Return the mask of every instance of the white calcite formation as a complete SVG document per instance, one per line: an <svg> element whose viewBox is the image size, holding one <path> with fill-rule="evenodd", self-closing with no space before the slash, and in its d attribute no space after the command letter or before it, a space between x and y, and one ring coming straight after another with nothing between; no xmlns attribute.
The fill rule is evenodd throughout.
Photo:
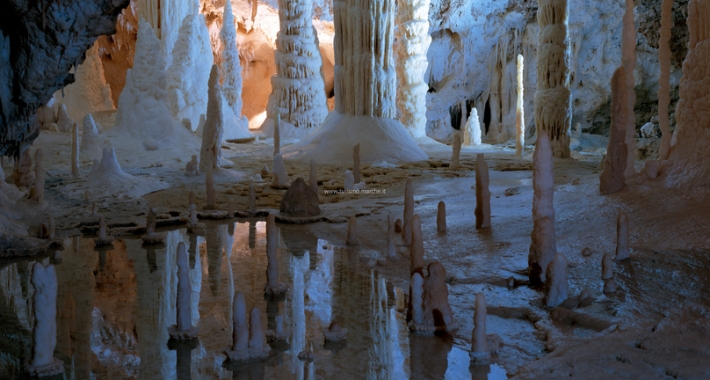
<svg viewBox="0 0 710 380"><path fill-rule="evenodd" d="M199 168L204 173L209 165L214 169L219 168L219 163L223 123L222 112L222 98L219 74L217 66L213 65L210 73L208 91L208 104L204 129L202 135L202 143L200 151L200 157Z"/></svg>
<svg viewBox="0 0 710 380"><path fill-rule="evenodd" d="M186 247L184 242L180 242L177 247L177 278L178 282L177 289L176 307L177 311L177 323L169 327L168 331L171 338L177 340L188 340L196 337L198 333L198 327L192 325L192 311L191 298L192 290L190 280L190 271Z"/></svg>
<svg viewBox="0 0 710 380"><path fill-rule="evenodd" d="M354 0L337 0L333 2L335 31L334 42L334 53L335 109L318 128L297 143L283 149L284 157L305 160L316 158L320 161L337 164L348 163L349 159L342 153L349 151L354 144L361 144L361 157L364 162L401 162L426 160L427 156L397 119L396 100L396 75L392 48L393 44L395 0L370 1Z"/></svg>
<svg viewBox="0 0 710 380"><path fill-rule="evenodd" d="M345 173L344 180L344 184L343 186L345 190L354 190L355 188L355 181L354 176L350 170L346 170Z"/></svg>
<svg viewBox="0 0 710 380"><path fill-rule="evenodd" d="M452 154L450 160L449 168L452 170L459 170L459 164L461 145L461 138L460 134L456 133L453 138Z"/></svg>
<svg viewBox="0 0 710 380"><path fill-rule="evenodd" d="M281 153L273 155L272 179L271 183L271 187L276 188L285 189L289 187L288 173L287 172L282 157Z"/></svg>
<svg viewBox="0 0 710 380"><path fill-rule="evenodd" d="M274 55L276 66L276 74L271 77L272 90L267 107L267 114L273 117L278 114L283 122L284 136L301 137L324 121L328 113L322 69L322 61L315 30L312 24L313 0L278 0L278 9L281 28L277 35Z"/></svg>
<svg viewBox="0 0 710 380"><path fill-rule="evenodd" d="M486 337L486 324L487 308L484 294L479 292L475 296L474 328L472 334L472 346L469 354L471 363L475 365L489 365L491 357Z"/></svg>
<svg viewBox="0 0 710 380"><path fill-rule="evenodd" d="M625 140L627 147L627 162L625 170L625 176L627 179L632 177L637 174L634 167L635 155L636 116L634 110L636 102L635 83L634 71L637 63L636 51L637 47L636 34L636 29L634 17L634 0L625 0L626 9L623 17L622 46L622 65L624 68L626 76L627 98L627 122Z"/></svg>
<svg viewBox="0 0 710 380"><path fill-rule="evenodd" d="M658 113L659 127L662 133L661 145L659 151L659 158L663 160L667 159L670 150L671 142L671 137L669 117L668 113L670 101L670 82L671 60L671 50L670 45L671 35L671 31L673 24L673 16L672 11L674 0L662 0L661 9L661 24L658 53L658 59L660 67L660 73L658 93Z"/></svg>
<svg viewBox="0 0 710 380"><path fill-rule="evenodd" d="M222 109L224 122L224 139L234 139L249 138L251 134L248 129L248 119L242 115L242 70L239 58L239 51L237 45L237 33L231 6L231 2L226 1L223 14L222 28L219 33L219 37L222 49L222 53L220 67L220 74L222 81L222 91L224 102Z"/></svg>
<svg viewBox="0 0 710 380"><path fill-rule="evenodd" d="M516 109L516 156L520 158L522 157L524 152L525 130L524 105L524 58L520 53L517 57L517 86Z"/></svg>
<svg viewBox="0 0 710 380"><path fill-rule="evenodd" d="M44 265L38 262L33 265L31 282L34 288L33 302L34 306L34 326L32 332L32 356L26 371L33 377L45 377L60 374L64 372L63 362L53 356L57 341L57 291L58 287L56 271L54 265Z"/></svg>
<svg viewBox="0 0 710 380"><path fill-rule="evenodd" d="M266 340L266 333L262 326L261 313L259 307L253 307L250 313L249 322L247 320L246 304L242 293L239 292L234 294L233 303L233 345L231 350L227 350L226 353L229 359L237 362L244 361L263 359L267 358L271 349Z"/></svg>
<svg viewBox="0 0 710 380"><path fill-rule="evenodd" d="M66 112L71 119L78 121L84 119L85 115L100 111L107 111L115 109L111 96L111 90L110 86L106 81L102 62L99 52L98 43L94 43L92 47L86 51L84 62L75 67L74 74L75 81L54 94L54 99L63 103L66 107L63 112Z"/></svg>
<svg viewBox="0 0 710 380"><path fill-rule="evenodd" d="M400 111L400 121L414 138L426 137L426 95L429 88L424 79L424 75L428 68L427 53L431 40L429 33L429 14L430 0L399 0L397 18L397 81L397 105Z"/></svg>
<svg viewBox="0 0 710 380"><path fill-rule="evenodd" d="M93 167L89 178L96 183L100 183L108 188L118 188L128 183L132 183L136 181L136 178L124 172L119 164L113 147L104 147L102 154L102 158L98 167Z"/></svg>
<svg viewBox="0 0 710 380"><path fill-rule="evenodd" d="M567 280L567 259L563 254L559 252L555 254L554 258L547 267L546 271L545 294L545 304L549 307L554 307L562 304L568 297L569 292Z"/></svg>
<svg viewBox="0 0 710 380"><path fill-rule="evenodd" d="M156 37L160 40L162 48L166 53L167 63L171 62L170 54L173 50L175 44L179 34L179 30L185 17L190 14L195 14L199 12L199 0L174 1L164 0L142 0L137 2L137 12L140 17L145 19L151 25Z"/></svg>
<svg viewBox="0 0 710 380"><path fill-rule="evenodd" d="M616 260L623 260L629 258L629 223L627 215L622 211L617 218L617 235L616 256Z"/></svg>
<svg viewBox="0 0 710 380"><path fill-rule="evenodd" d="M68 116L68 112L66 107L64 104L60 104L57 114L57 125L58 131L63 132L70 132L72 127L75 122L72 118Z"/></svg>
<svg viewBox="0 0 710 380"><path fill-rule="evenodd" d="M610 253L606 252L604 255L602 261L602 280L604 281L604 285L603 289L604 293L612 293L617 290L617 286L614 280L613 267L613 259Z"/></svg>
<svg viewBox="0 0 710 380"><path fill-rule="evenodd" d="M99 141L99 131L91 114L87 114L83 120L83 129L80 147L80 156L85 160L92 160L99 157L102 152L101 145Z"/></svg>
<svg viewBox="0 0 710 380"><path fill-rule="evenodd" d="M266 221L266 235L267 240L266 247L268 261L266 274L267 276L267 283L265 289L265 293L268 295L277 295L285 293L287 290L287 286L279 281L278 245L279 237L278 229L276 225L274 214L269 214Z"/></svg>
<svg viewBox="0 0 710 380"><path fill-rule="evenodd" d="M464 133L463 144L464 146L481 145L482 142L481 137L481 133L480 122L476 108L471 108L471 114L468 118L464 126Z"/></svg>
<svg viewBox="0 0 710 380"><path fill-rule="evenodd" d="M548 132L552 149L553 155L557 157L570 157L570 128L571 122L569 109L570 103L569 80L568 57L568 17L567 0L540 0L537 15L540 30L538 39L537 88L535 95L535 102L534 115L538 136L542 130Z"/></svg>
<svg viewBox="0 0 710 380"><path fill-rule="evenodd" d="M484 154L477 154L476 169L476 206L475 210L476 224L476 228L478 229L491 227L490 203L489 176L488 166L484 159Z"/></svg>
<svg viewBox="0 0 710 380"><path fill-rule="evenodd" d="M442 234L446 233L447 228L446 217L446 207L445 202L441 201L438 203L437 212L437 233Z"/></svg>
<svg viewBox="0 0 710 380"><path fill-rule="evenodd" d="M556 252L556 242L554 226L554 208L553 204L554 186L553 155L547 132L539 131L533 158L533 205L532 209L533 221L532 241L529 252L528 260L530 281L534 283L545 282L545 269L555 256Z"/></svg>
<svg viewBox="0 0 710 380"><path fill-rule="evenodd" d="M277 315L275 318L276 326L275 330L266 330L267 338L271 340L282 341L288 340L287 339L290 334L290 331L287 331L284 327L284 315Z"/></svg>
<svg viewBox="0 0 710 380"><path fill-rule="evenodd" d="M413 185L411 179L407 179L405 185L404 204L403 219L403 223L401 232L405 245L409 245L411 242L412 233L411 228L411 220L414 215Z"/></svg>
<svg viewBox="0 0 710 380"><path fill-rule="evenodd" d="M427 270L428 274L425 278L420 293L418 281L419 271L415 272L412 277L411 287L412 301L411 318L407 319L410 330L415 331L431 333L438 331L452 331L459 327L454 318L453 313L448 301L448 290L446 282L446 270L439 262L433 262L428 265ZM419 310L414 310L421 305ZM421 304L418 297L421 296Z"/></svg>
<svg viewBox="0 0 710 380"><path fill-rule="evenodd" d="M668 184L675 186L684 183L692 183L696 186L710 182L710 161L707 155L698 153L710 150L710 115L707 111L710 107L710 74L707 64L710 60L710 21L710 5L707 1L699 0L691 0L688 4L688 17L687 22L689 34L688 51L686 58L683 64L683 74L681 80L679 92L679 100L676 107L676 114L677 126L673 136L671 151L669 155Z"/></svg>
<svg viewBox="0 0 710 380"><path fill-rule="evenodd" d="M208 97L204 96L208 93L208 83L210 76L210 69L213 64L213 57L210 42L210 35L206 25L204 14L190 14L182 20L178 36L172 52L172 62L167 74L167 94L172 116L178 120L188 119L193 127L197 127L200 120L200 115L206 113Z"/></svg>
<svg viewBox="0 0 710 380"><path fill-rule="evenodd" d="M628 121L628 114L627 101L628 94L626 84L626 74L623 66L617 69L612 78L611 118L610 133L608 144L607 152L603 162L603 169L600 175L600 190L601 194L610 194L621 190L625 185L625 170L627 163L626 129Z"/></svg>
<svg viewBox="0 0 710 380"><path fill-rule="evenodd" d="M418 270L423 270L425 264L424 261L424 253L423 238L421 228L421 221L419 215L415 214L411 220L411 225L412 235L410 249L410 274Z"/></svg>
<svg viewBox="0 0 710 380"><path fill-rule="evenodd" d="M357 234L357 220L355 216L350 216L348 226L347 236L346 241L346 245L351 246L356 246L359 244L359 240Z"/></svg>

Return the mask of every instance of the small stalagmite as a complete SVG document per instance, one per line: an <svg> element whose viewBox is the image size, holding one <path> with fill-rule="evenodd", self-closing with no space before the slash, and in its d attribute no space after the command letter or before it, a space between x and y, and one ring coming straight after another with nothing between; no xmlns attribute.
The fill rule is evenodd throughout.
<svg viewBox="0 0 710 380"><path fill-rule="evenodd" d="M488 166L484 159L484 154L477 154L476 169L476 206L475 210L476 224L476 229L491 228L490 213L490 202L489 179L489 175Z"/></svg>
<svg viewBox="0 0 710 380"><path fill-rule="evenodd" d="M394 218L389 214L387 220L388 227L387 232L387 256L392 259L397 257L396 256L395 230Z"/></svg>
<svg viewBox="0 0 710 380"><path fill-rule="evenodd" d="M75 122L71 128L72 134L72 142L71 165L71 171L74 176L79 175L79 152L80 148L78 134L78 126Z"/></svg>
<svg viewBox="0 0 710 380"><path fill-rule="evenodd" d="M45 265L36 261L32 268L31 282L34 288L33 302L34 306L34 327L32 331L32 345L31 358L26 370L32 378L41 378L60 374L64 372L63 362L53 356L57 341L57 292L58 288L56 271L54 265Z"/></svg>
<svg viewBox="0 0 710 380"><path fill-rule="evenodd" d="M279 281L278 246L279 237L275 219L275 215L271 214L267 217L266 223L267 245L267 257L268 261L266 274L267 276L267 284L264 292L268 295L279 295L285 293L287 290L287 286Z"/></svg>
<svg viewBox="0 0 710 380"><path fill-rule="evenodd" d="M610 253L607 252L603 257L602 262L602 279L604 282L604 287L603 289L604 293L612 293L618 289L614 280L613 265L613 259Z"/></svg>
<svg viewBox="0 0 710 380"><path fill-rule="evenodd" d="M459 162L461 146L461 137L459 133L455 133L453 139L452 155L451 155L449 167L452 170L459 170Z"/></svg>
<svg viewBox="0 0 710 380"><path fill-rule="evenodd" d="M469 352L471 364L476 365L489 365L491 357L486 336L486 324L487 308L484 294L480 292L475 295L474 327L472 335L472 347L470 353Z"/></svg>
<svg viewBox="0 0 710 380"><path fill-rule="evenodd" d="M188 257L185 242L180 242L177 247L177 267L178 265L177 276L178 280L176 306L177 312L177 323L169 327L168 330L171 339L178 340L187 340L195 338L198 333L198 327L192 325L192 315L191 296L192 290L190 282Z"/></svg>
<svg viewBox="0 0 710 380"><path fill-rule="evenodd" d="M216 210L216 195L214 183L213 170L212 166L208 166L206 169L206 202L205 209L210 210Z"/></svg>
<svg viewBox="0 0 710 380"><path fill-rule="evenodd" d="M107 228L105 220L103 216L99 216L99 222L98 237L94 239L96 246L100 246L107 245L112 243L114 239L107 234Z"/></svg>
<svg viewBox="0 0 710 380"><path fill-rule="evenodd" d="M286 341L290 335L290 331L287 331L284 327L284 315L277 315L275 318L276 327L275 330L267 330L266 333L268 339L272 341Z"/></svg>
<svg viewBox="0 0 710 380"><path fill-rule="evenodd" d="M99 141L99 132L95 122L91 114L87 114L83 121L83 131L81 139L80 150L81 154L84 158L84 160L88 159L90 160L101 155L102 151Z"/></svg>
<svg viewBox="0 0 710 380"><path fill-rule="evenodd" d="M309 187L310 186L313 191L317 194L318 194L318 189L317 168L317 163L313 158L310 162Z"/></svg>
<svg viewBox="0 0 710 380"><path fill-rule="evenodd" d="M60 104L57 113L57 127L60 132L68 132L72 129L72 125L76 123L68 114L66 106L64 104Z"/></svg>
<svg viewBox="0 0 710 380"><path fill-rule="evenodd" d="M603 162L603 169L600 175L600 190L601 194L610 194L621 190L625 185L625 174L627 162L627 156L626 131L628 120L627 112L628 100L626 78L626 74L623 66L617 69L614 74L611 81L611 124L607 152Z"/></svg>
<svg viewBox="0 0 710 380"><path fill-rule="evenodd" d="M407 179L405 184L404 207L403 220L402 231L402 235L405 245L411 245L411 220L414 214L413 186L411 179Z"/></svg>
<svg viewBox="0 0 710 380"><path fill-rule="evenodd" d="M188 231L192 233L200 233L204 231L205 225L198 222L197 211L197 206L193 203L191 203L188 209L189 213L189 218L187 226Z"/></svg>
<svg viewBox="0 0 710 380"><path fill-rule="evenodd" d="M360 144L356 144L353 149L353 171L354 183L357 183L356 184L361 182L360 165Z"/></svg>
<svg viewBox="0 0 710 380"><path fill-rule="evenodd" d="M410 248L410 273L414 272L418 269L423 269L424 265L424 250L422 233L421 228L421 221L419 215L415 214L412 218L411 225L412 232L412 236Z"/></svg>
<svg viewBox="0 0 710 380"><path fill-rule="evenodd" d="M563 254L558 252L548 266L546 271L545 294L545 302L548 307L556 307L563 303L568 297L569 292L567 280L567 259Z"/></svg>
<svg viewBox="0 0 710 380"><path fill-rule="evenodd" d="M275 154L273 158L272 177L271 187L275 188L284 189L288 188L288 174L285 167L282 157L280 153Z"/></svg>
<svg viewBox="0 0 710 380"><path fill-rule="evenodd" d="M616 256L616 260L621 260L628 259L630 251L629 248L629 223L627 215L623 211L618 215L617 222L617 235Z"/></svg>
<svg viewBox="0 0 710 380"><path fill-rule="evenodd" d="M445 234L447 229L446 218L446 207L445 202L441 201L438 203L437 222L437 232L440 234Z"/></svg>
<svg viewBox="0 0 710 380"><path fill-rule="evenodd" d="M146 228L146 234L142 236L143 242L147 244L155 244L162 243L167 235L155 232L156 228L157 221L156 212L155 208L150 207L147 215Z"/></svg>
<svg viewBox="0 0 710 380"><path fill-rule="evenodd" d="M346 170L345 172L344 187L343 185L344 190L355 190L355 181L354 176L350 170Z"/></svg>
<svg viewBox="0 0 710 380"><path fill-rule="evenodd" d="M351 246L356 246L360 243L359 242L357 235L357 220L355 216L354 215L349 218L347 237L346 240L346 245Z"/></svg>
<svg viewBox="0 0 710 380"><path fill-rule="evenodd" d="M424 322L423 291L424 281L419 271L412 274L410 281L410 291L411 297L410 301L411 315L411 320L409 321L410 328L413 326L422 326Z"/></svg>
<svg viewBox="0 0 710 380"><path fill-rule="evenodd" d="M430 333L437 331L452 331L459 327L454 318L453 313L448 301L448 290L446 282L446 271L442 264L435 262L431 262L427 267L427 275L423 283L421 295L422 302L421 307L422 312L421 317L421 323L417 323L415 317L415 310L418 298L416 298L418 290L415 290L416 281L420 271L415 271L412 277L412 309L411 318L408 322L410 330L415 331Z"/></svg>

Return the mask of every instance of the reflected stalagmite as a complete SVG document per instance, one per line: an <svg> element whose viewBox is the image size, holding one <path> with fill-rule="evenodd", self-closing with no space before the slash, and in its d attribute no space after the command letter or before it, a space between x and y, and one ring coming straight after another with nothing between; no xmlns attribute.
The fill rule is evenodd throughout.
<svg viewBox="0 0 710 380"><path fill-rule="evenodd" d="M255 188L253 183L250 183L249 188L249 212L253 214L256 210L256 203Z"/></svg>
<svg viewBox="0 0 710 380"><path fill-rule="evenodd" d="M205 209L212 210L216 209L216 196L214 184L213 169L211 165L206 168L206 202Z"/></svg>
<svg viewBox="0 0 710 380"><path fill-rule="evenodd" d="M269 295L275 295L282 294L287 291L287 286L284 284L278 281L279 277L278 252L277 250L279 237L274 215L270 214L267 218L266 224L267 246L266 245L268 263L267 266L267 284L264 292Z"/></svg>
<svg viewBox="0 0 710 380"><path fill-rule="evenodd" d="M107 234L107 230L106 223L103 216L100 216L99 220L98 237L94 241L97 246L107 245L112 243L114 239Z"/></svg>
<svg viewBox="0 0 710 380"><path fill-rule="evenodd" d="M472 347L469 354L470 356L471 363L475 365L486 365L490 363L490 353L486 337L486 324L487 308L484 294L479 292L475 296L474 328L472 335Z"/></svg>
<svg viewBox="0 0 710 380"><path fill-rule="evenodd" d="M143 242L147 244L154 244L163 242L165 238L165 234L160 234L155 232L157 220L156 217L156 212L155 208L150 207L148 212L146 224L146 234L142 236Z"/></svg>
<svg viewBox="0 0 710 380"><path fill-rule="evenodd" d="M355 216L351 216L349 219L347 235L346 241L346 245L351 246L356 246L359 244L359 240L357 234L357 220Z"/></svg>
<svg viewBox="0 0 710 380"><path fill-rule="evenodd" d="M476 224L476 228L478 229L491 227L490 214L490 204L489 175L488 166L484 159L484 154L477 154L476 169L476 206L475 210Z"/></svg>
<svg viewBox="0 0 710 380"><path fill-rule="evenodd" d="M56 375L64 372L63 362L53 357L57 339L57 277L54 265L45 266L40 263L35 263L32 269L32 284L35 290L33 298L34 310L34 327L32 333L32 357L27 369L31 377L42 377Z"/></svg>
<svg viewBox="0 0 710 380"><path fill-rule="evenodd" d="M177 273L178 280L176 306L177 312L177 325L169 326L168 331L172 339L181 340L191 339L197 336L198 328L192 325L192 316L191 295L192 291L190 282L189 273L188 257L186 247L184 242L180 242L177 247L177 264L178 268Z"/></svg>
<svg viewBox="0 0 710 380"><path fill-rule="evenodd" d="M616 260L623 260L629 258L629 223L627 215L623 211L618 215L617 222L617 235L616 256Z"/></svg>
<svg viewBox="0 0 710 380"><path fill-rule="evenodd" d="M247 322L247 316L246 305L243 294L239 292L234 294L233 303L233 345L231 350L227 350L226 353L230 360L237 361L245 361L259 359L264 359L268 356L271 349L266 342L266 335L261 323L261 314L258 307L253 307L250 314L249 322Z"/></svg>

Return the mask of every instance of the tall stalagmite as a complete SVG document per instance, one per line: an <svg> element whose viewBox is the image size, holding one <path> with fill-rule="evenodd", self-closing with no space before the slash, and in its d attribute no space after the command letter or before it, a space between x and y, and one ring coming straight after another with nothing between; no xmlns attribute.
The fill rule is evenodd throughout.
<svg viewBox="0 0 710 380"><path fill-rule="evenodd" d="M398 40L397 49L398 60L397 67L398 82L397 105L400 111L400 121L414 138L424 137L426 133L426 95L429 87L423 78L428 66L427 53L431 40L429 33L429 22L428 18L430 4L430 0L399 0L397 17L398 31L397 36Z"/></svg>
<svg viewBox="0 0 710 380"><path fill-rule="evenodd" d="M603 194L608 194L616 192L622 189L625 184L625 170L627 162L627 146L625 142L626 128L628 119L627 114L627 99L628 93L626 85L626 74L623 66L617 69L612 77L611 84L612 97L611 102L611 122L607 153L604 159L602 172L600 175L600 192Z"/></svg>
<svg viewBox="0 0 710 380"><path fill-rule="evenodd" d="M659 158L663 160L667 159L670 148L671 138L668 110L670 102L670 81L671 51L670 47L671 31L673 24L673 15L672 9L674 0L663 0L661 7L661 24L658 56L660 67L660 76L658 94L658 108L659 126L662 133L661 145L659 151Z"/></svg>
<svg viewBox="0 0 710 380"><path fill-rule="evenodd" d="M557 157L570 157L570 121L569 102L570 94L569 90L568 15L567 0L540 0L537 15L540 28L538 47L537 78L537 90L535 94L535 102L534 115L537 128L537 134L540 135L540 131L547 131L550 139L553 155Z"/></svg>
<svg viewBox="0 0 710 380"><path fill-rule="evenodd" d="M200 154L199 168L201 172L206 172L207 167L210 165L214 168L219 168L219 162L221 143L222 128L223 126L221 92L221 87L219 83L219 74L216 65L213 64L209 79L208 104L206 119L202 137L202 144Z"/></svg>
<svg viewBox="0 0 710 380"><path fill-rule="evenodd" d="M554 208L553 204L554 186L553 158L550 140L545 131L540 131L533 156L533 205L532 209L533 217L533 223L532 242L530 247L528 260L530 281L534 283L545 282L545 275L548 264L553 260L556 253L556 242L554 226Z"/></svg>
<svg viewBox="0 0 710 380"><path fill-rule="evenodd" d="M280 24L281 27L276 40L277 49L274 53L276 65L276 75L271 77L271 81L273 90L269 98L267 109L267 114L271 117L277 113L281 116L281 121L291 124L305 133L318 126L324 121L328 113L322 69L322 60L315 33L312 23L312 15L313 5L312 0L279 0L278 4Z"/></svg>
<svg viewBox="0 0 710 380"><path fill-rule="evenodd" d="M628 119L626 128L627 162L625 173L625 178L629 178L637 174L634 167L635 155L635 147L636 121L634 109L636 102L636 97L634 87L635 81L634 74L634 70L636 66L636 29L634 19L634 0L625 0L626 6L626 10L623 19L622 48L622 64L626 72L627 94L628 103L627 110L627 115Z"/></svg>

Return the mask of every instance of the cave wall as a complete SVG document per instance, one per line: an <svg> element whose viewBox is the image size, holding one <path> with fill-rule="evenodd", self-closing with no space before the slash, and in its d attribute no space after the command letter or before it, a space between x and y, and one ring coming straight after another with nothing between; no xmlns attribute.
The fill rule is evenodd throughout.
<svg viewBox="0 0 710 380"><path fill-rule="evenodd" d="M39 128L35 111L49 100L55 91L73 82L74 78L70 68L83 62L86 52L94 43L98 36L116 33L115 23L119 14L128 4L130 0L39 0L35 1L15 0L0 0L0 53L0 155L18 156L38 136Z"/></svg>

